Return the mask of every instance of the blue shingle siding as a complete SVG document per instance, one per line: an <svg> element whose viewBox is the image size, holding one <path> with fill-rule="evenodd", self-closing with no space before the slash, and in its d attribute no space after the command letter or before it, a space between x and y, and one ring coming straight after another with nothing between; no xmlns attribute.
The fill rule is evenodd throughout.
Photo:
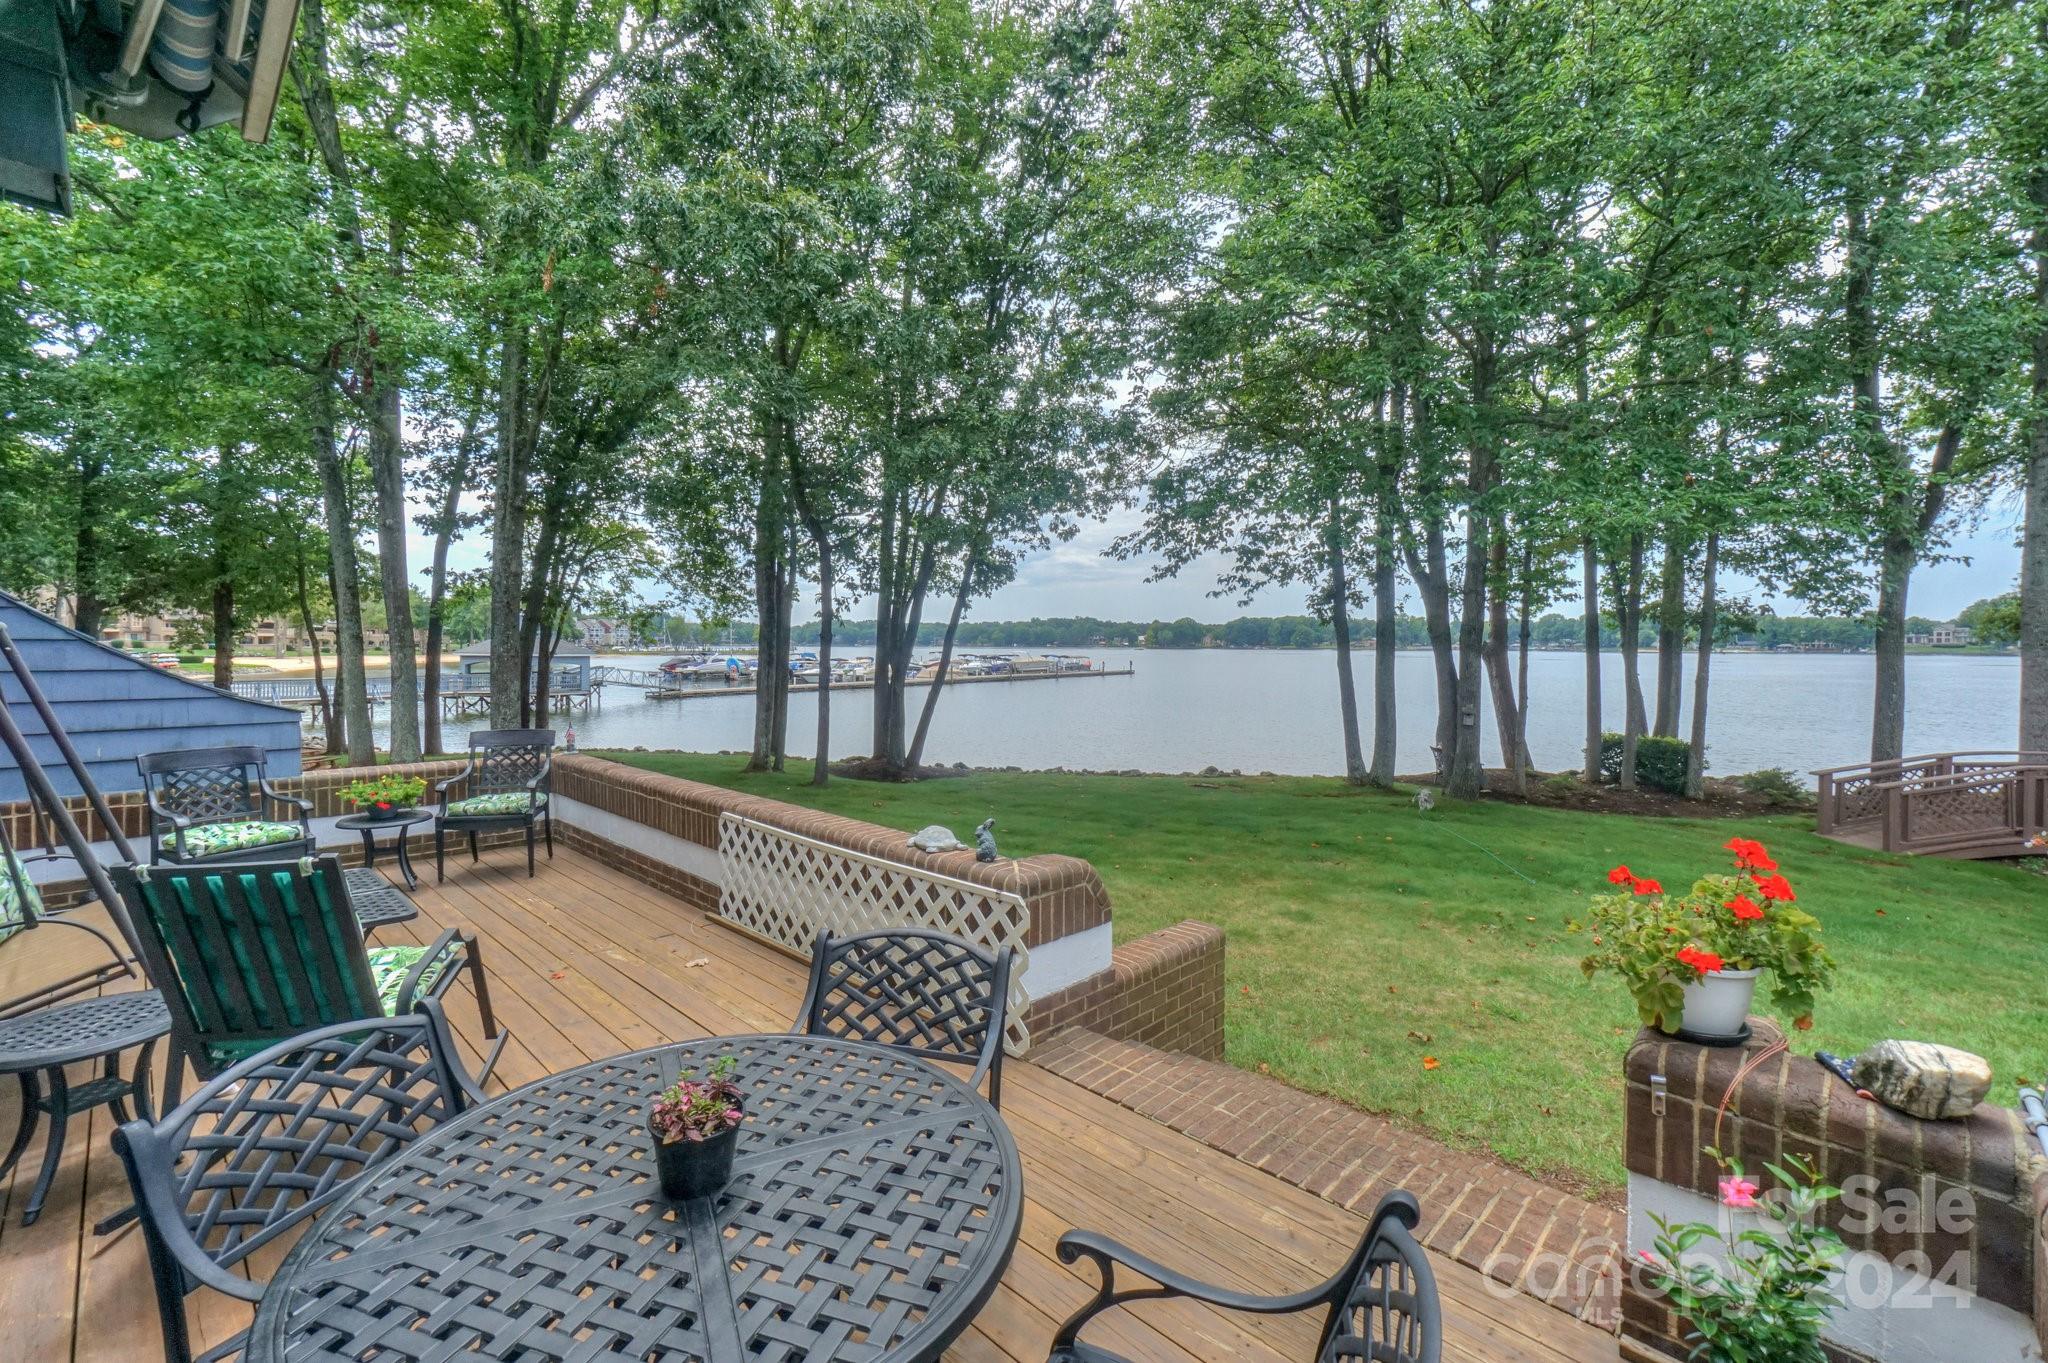
<svg viewBox="0 0 2048 1363"><path fill-rule="evenodd" d="M269 773L274 779L300 773L300 719L296 710L236 697L156 667L69 629L10 595L0 591L0 616L97 784L107 793L140 789L135 757L150 752L231 744L259 744L269 752ZM61 795L81 793L9 668L0 664L0 694ZM0 805L27 799L26 784L10 754L0 747Z"/></svg>

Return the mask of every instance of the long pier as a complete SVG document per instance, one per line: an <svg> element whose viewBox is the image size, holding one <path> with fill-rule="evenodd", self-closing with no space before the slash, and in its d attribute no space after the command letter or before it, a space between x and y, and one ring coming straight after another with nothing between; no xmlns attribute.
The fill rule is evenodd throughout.
<svg viewBox="0 0 2048 1363"><path fill-rule="evenodd" d="M1076 680L1134 675L1135 667L1127 666L1122 668L1105 668L1080 671L999 674L978 676L950 675L943 682L946 686ZM725 696L743 696L755 694L756 683L744 683L670 688L648 692L651 699L695 699ZM830 688L833 692L871 690L876 683L871 679L855 681L834 681ZM820 690L816 682L793 683L789 688L792 695ZM935 678L912 677L904 683L910 687L929 686L935 684Z"/></svg>

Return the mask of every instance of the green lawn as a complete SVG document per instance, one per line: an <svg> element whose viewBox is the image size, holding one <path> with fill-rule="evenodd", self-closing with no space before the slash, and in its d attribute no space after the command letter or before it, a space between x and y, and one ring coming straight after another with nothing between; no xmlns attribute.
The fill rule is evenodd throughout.
<svg viewBox="0 0 2048 1363"><path fill-rule="evenodd" d="M1800 1046L1851 1053L1886 1035L1943 1041L1985 1054L2000 1078L1993 1101L2014 1102L2014 1082L2048 1072L2048 1018L2041 981L2048 976L2048 880L2009 866L1888 857L1820 840L1802 817L1738 821L1642 819L1493 805L1442 805L1423 815L1406 796L1354 791L1330 779L1077 776L1041 773L984 774L906 786L836 781L822 793L807 787L808 763L784 775L744 775L739 757L667 753L610 754L644 767L906 828L941 822L963 837L992 813L1004 853L1063 852L1092 860L1111 892L1119 942L1191 916L1227 930L1229 1059L1421 1127L1454 1144L1485 1147L1520 1167L1599 1192L1620 1186L1621 1056L1636 1029L1631 1004L1616 980L1583 981L1566 922L1618 861L1674 886L1724 863L1720 845L1736 832L1764 840L1825 930L1842 970Z"/></svg>

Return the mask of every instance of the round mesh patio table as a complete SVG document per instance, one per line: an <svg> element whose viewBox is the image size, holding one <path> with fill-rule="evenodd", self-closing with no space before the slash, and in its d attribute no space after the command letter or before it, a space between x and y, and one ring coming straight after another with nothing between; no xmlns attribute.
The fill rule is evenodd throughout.
<svg viewBox="0 0 2048 1363"><path fill-rule="evenodd" d="M863 1043L776 1034L714 1039L624 1055L552 1076L472 1109L417 1141L338 1200L288 1255L260 1303L248 1343L248 1363L449 1359L457 1355L530 1362L613 1357L679 1363L903 1363L937 1359L992 1294L1016 1244L1024 1195L1016 1145L994 1109L975 1090L923 1061ZM644 1118L650 1096L726 1054L736 1057L747 1110L731 1182L718 1197L677 1205L661 1195Z"/></svg>

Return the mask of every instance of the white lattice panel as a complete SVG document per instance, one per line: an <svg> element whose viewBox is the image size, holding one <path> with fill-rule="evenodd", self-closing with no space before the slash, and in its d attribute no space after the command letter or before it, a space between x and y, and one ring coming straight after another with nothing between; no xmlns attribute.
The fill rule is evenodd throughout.
<svg viewBox="0 0 2048 1363"><path fill-rule="evenodd" d="M893 928L925 928L947 932L992 950L1008 944L1015 952L1005 1038L1006 1052L1021 1056L1030 1044L1023 1016L1030 1000L1023 983L1028 962L1025 940L1030 920L1028 903L1019 895L877 858L729 813L720 820L721 915L753 932L808 955L821 930L837 935Z"/></svg>

